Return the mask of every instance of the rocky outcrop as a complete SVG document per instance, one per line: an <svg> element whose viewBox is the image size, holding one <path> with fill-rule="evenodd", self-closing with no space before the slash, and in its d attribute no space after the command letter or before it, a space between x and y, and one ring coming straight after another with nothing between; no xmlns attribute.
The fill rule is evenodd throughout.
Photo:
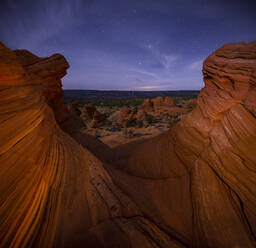
<svg viewBox="0 0 256 248"><path fill-rule="evenodd" d="M123 126L126 126L126 122L130 120L135 119L137 111L137 109L135 108L129 108L125 107L121 109L119 115L117 122L119 124Z"/></svg>
<svg viewBox="0 0 256 248"><path fill-rule="evenodd" d="M84 105L82 109L81 116L84 120L89 120L93 119L94 114L96 110L95 106L91 104L87 104L85 105Z"/></svg>
<svg viewBox="0 0 256 248"><path fill-rule="evenodd" d="M196 109L187 115L167 132L148 140L123 145L112 150L81 134L71 116L62 103L61 77L65 75L68 64L62 55L54 55L48 58L39 58L26 51L12 51L0 43L0 229L0 247L159 247L255 247L256 221L256 183L255 179L256 165L255 149L256 143L256 42L228 44L219 49L206 59L203 66L205 86L198 97ZM115 157L106 157L113 152Z"/></svg>
<svg viewBox="0 0 256 248"><path fill-rule="evenodd" d="M78 106L79 104L79 102L75 101L70 103L69 103L67 107L67 110L72 114L76 116L80 116L81 114L81 112Z"/></svg>
<svg viewBox="0 0 256 248"><path fill-rule="evenodd" d="M100 126L105 122L106 118L105 114L102 113L98 111L94 105L90 104L87 104L83 106L82 110L81 117L84 121L88 122L88 127L92 128L96 128Z"/></svg>
<svg viewBox="0 0 256 248"><path fill-rule="evenodd" d="M256 143L256 114L255 110L256 100L256 41L248 44L242 43L227 44L216 51L204 61L203 71L205 86L201 91L197 101L197 108L185 117L168 132L150 140L133 146L126 146L126 149L117 148L117 166L132 176L145 179L143 183L137 181L137 187L132 179L133 187L145 188L150 180L150 193L144 194L145 198L156 199L157 212L163 212L163 206L167 206L168 216L173 220L168 223L166 214L163 223L169 227L169 232L173 230L182 235L181 239L186 245L196 247L255 247L256 227L255 213L256 195L256 183L255 179L256 163L255 151ZM113 177L121 187L127 190L129 183L125 184L117 177L116 173ZM140 199L137 199L137 204L147 204ZM160 191L164 188L168 188L168 194ZM128 194L135 194L131 186ZM171 199L167 199L167 194Z"/></svg>
<svg viewBox="0 0 256 248"><path fill-rule="evenodd" d="M176 105L173 98L169 97L162 97L161 96L151 99L145 99L143 103L139 106L138 111L140 114L144 113L147 115L158 116L162 118L163 118L165 114L175 115L179 114L183 114L187 112L187 108L183 108L176 106Z"/></svg>
<svg viewBox="0 0 256 248"><path fill-rule="evenodd" d="M106 116L98 111L96 110L93 115L93 118L91 122L90 123L90 127L94 128L98 127L102 124L103 124L106 119Z"/></svg>
<svg viewBox="0 0 256 248"><path fill-rule="evenodd" d="M145 99L143 103L140 105L140 109L141 109L147 113L149 113L153 112L154 108L153 110L153 105L152 101L148 98L146 99Z"/></svg>
<svg viewBox="0 0 256 248"><path fill-rule="evenodd" d="M186 108L193 109L196 107L197 103L197 99L191 99L186 102L184 107Z"/></svg>
<svg viewBox="0 0 256 248"><path fill-rule="evenodd" d="M171 107L175 107L176 106L173 99L169 97L159 97L161 96L154 98L152 100L154 111L159 111L167 109Z"/></svg>
<svg viewBox="0 0 256 248"><path fill-rule="evenodd" d="M119 124L125 127L127 123L134 122L134 125L136 125L136 121L142 121L146 123L150 117L150 119L151 119L155 117L161 118L161 119L165 118L166 120L166 114L170 114L174 115L186 113L187 109L180 108L176 106L173 99L169 97L157 97L152 99L145 99L143 103L138 108L131 108L125 107L121 109L117 122Z"/></svg>
<svg viewBox="0 0 256 248"><path fill-rule="evenodd" d="M139 120L143 121L146 120L147 116L148 116L147 112L143 109L138 109L137 113L136 114L136 119Z"/></svg>

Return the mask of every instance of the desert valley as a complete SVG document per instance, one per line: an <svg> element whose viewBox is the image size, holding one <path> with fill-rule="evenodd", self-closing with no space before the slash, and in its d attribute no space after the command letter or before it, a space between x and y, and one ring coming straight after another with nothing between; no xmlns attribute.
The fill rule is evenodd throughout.
<svg viewBox="0 0 256 248"><path fill-rule="evenodd" d="M107 101L100 101L96 102L85 99L88 104L83 104L83 101L76 100L66 105L68 110L73 115L83 120L81 131L94 136L102 141L111 147L137 140L152 137L165 131L180 120L186 114L196 107L196 99L187 97L183 98L179 97L175 98L158 96L154 98L138 99L126 99Z"/></svg>

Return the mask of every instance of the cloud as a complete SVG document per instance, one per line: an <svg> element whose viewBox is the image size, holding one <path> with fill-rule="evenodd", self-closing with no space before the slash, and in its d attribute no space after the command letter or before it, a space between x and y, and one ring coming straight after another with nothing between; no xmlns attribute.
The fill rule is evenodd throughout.
<svg viewBox="0 0 256 248"><path fill-rule="evenodd" d="M151 72L138 69L131 69L130 72L133 72L140 75L149 76L151 78L156 79L157 78L157 74L155 73L153 73Z"/></svg>
<svg viewBox="0 0 256 248"><path fill-rule="evenodd" d="M201 70L203 62L203 60L198 60L196 61L195 61L188 65L187 68L190 72L191 71Z"/></svg>
<svg viewBox="0 0 256 248"><path fill-rule="evenodd" d="M162 86L160 85L149 85L145 86L140 86L136 87L137 91L138 89L143 90L150 90L162 88Z"/></svg>
<svg viewBox="0 0 256 248"><path fill-rule="evenodd" d="M164 55L162 59L162 63L165 69L168 70L172 69L175 63L179 58L181 56L173 55Z"/></svg>
<svg viewBox="0 0 256 248"><path fill-rule="evenodd" d="M61 34L61 35L79 23L80 19L79 12L83 4L83 0L77 0L71 1L67 0L57 1L42 0L40 1L36 1L32 3L28 1L15 2L11 1L6 3L6 8L9 9L8 15L5 14L0 17L0 26L4 25L9 27L2 30L2 35L4 40L8 40L10 42L10 46L14 48L26 48L33 51L41 49L45 42L51 40L51 42L56 41L56 37ZM9 16L18 17L20 18L9 18Z"/></svg>

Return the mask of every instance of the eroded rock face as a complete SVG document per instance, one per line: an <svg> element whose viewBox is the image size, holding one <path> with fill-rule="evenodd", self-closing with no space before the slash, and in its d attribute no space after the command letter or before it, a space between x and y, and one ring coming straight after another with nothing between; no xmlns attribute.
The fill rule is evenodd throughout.
<svg viewBox="0 0 256 248"><path fill-rule="evenodd" d="M153 105L152 101L148 98L147 99L146 98L142 104L141 103L140 109L144 110L146 112L151 113L153 110Z"/></svg>
<svg viewBox="0 0 256 248"><path fill-rule="evenodd" d="M91 122L90 123L90 127L94 128L98 127L106 120L106 116L98 111L96 110L93 115L93 118Z"/></svg>
<svg viewBox="0 0 256 248"><path fill-rule="evenodd" d="M173 99L169 97L159 97L161 96L157 97L153 99L152 100L153 105L154 109L154 111L159 111L157 110L165 109L167 108L176 106Z"/></svg>
<svg viewBox="0 0 256 248"><path fill-rule="evenodd" d="M197 99L191 99L187 101L185 105L185 108L189 108L194 109L196 107L197 103Z"/></svg>
<svg viewBox="0 0 256 248"><path fill-rule="evenodd" d="M87 104L83 106L82 110L81 117L86 120L89 120L93 119L94 114L96 110L95 106L91 104Z"/></svg>
<svg viewBox="0 0 256 248"><path fill-rule="evenodd" d="M143 121L146 120L147 116L148 115L146 111L143 110L145 109L138 109L137 113L136 114L136 119L139 120Z"/></svg>
<svg viewBox="0 0 256 248"><path fill-rule="evenodd" d="M145 99L145 100L140 106L138 110L138 111L142 111L149 115L158 116L156 115L162 116L167 113L172 114L178 113L187 112L187 109L177 107L172 97L162 97L160 96L152 99Z"/></svg>
<svg viewBox="0 0 256 248"><path fill-rule="evenodd" d="M67 107L68 111L72 114L78 116L82 115L81 114L81 112L78 106L79 103L75 101L70 103L69 103Z"/></svg>
<svg viewBox="0 0 256 248"><path fill-rule="evenodd" d="M121 125L125 126L127 121L134 119L136 116L137 111L136 108L129 108L125 107L121 109L119 115L117 122L118 123Z"/></svg>
<svg viewBox="0 0 256 248"><path fill-rule="evenodd" d="M216 51L205 60L203 67L205 86L201 91L197 101L197 108L185 117L167 133L131 148L120 157L121 149L117 150L119 157L119 166L132 175L149 180L153 178L165 181L164 185L170 189L169 194L172 199L178 199L173 194L182 196L176 206L171 200L169 204L167 198L160 193L156 196L150 193L150 197L158 199L158 205L168 206L168 211L175 214L180 223L191 223L192 227L187 224L188 230L183 226L171 224L172 228L181 233L188 239L188 243L198 247L254 247L256 230L256 193L256 182L255 178L256 164L255 148L256 144L256 116L255 112L256 96L256 41L248 44L243 43L227 44ZM193 234L188 232L193 229ZM166 183L170 179L170 184Z"/></svg>
<svg viewBox="0 0 256 248"><path fill-rule="evenodd" d="M255 247L256 221L256 158L255 154L256 138L256 41L248 44L243 43L227 44L208 57L204 63L203 70L205 85L199 96L196 109L187 115L167 132L151 139L121 146L111 150L90 137L80 134L78 121L74 121L62 103L61 77L65 75L68 65L63 56L55 55L48 58L40 58L26 51L12 51L0 43L0 239L0 247L161 247Z"/></svg>

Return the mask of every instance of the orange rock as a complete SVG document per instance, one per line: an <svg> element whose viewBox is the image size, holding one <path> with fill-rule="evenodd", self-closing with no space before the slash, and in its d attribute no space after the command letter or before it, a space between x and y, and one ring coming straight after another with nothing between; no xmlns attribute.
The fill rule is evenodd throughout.
<svg viewBox="0 0 256 248"><path fill-rule="evenodd" d="M165 106L169 106L167 107L172 106L176 106L175 102L174 102L173 98L169 97L165 97L164 100L164 102L163 102Z"/></svg>
<svg viewBox="0 0 256 248"><path fill-rule="evenodd" d="M149 113L153 111L153 105L152 101L148 98L146 99L145 99L143 103L140 105L140 109L144 110L146 113Z"/></svg>
<svg viewBox="0 0 256 248"><path fill-rule="evenodd" d="M135 109L137 108L125 108L125 107L121 109L120 112L117 122L118 123L121 125L125 126L127 121L132 119L136 117L137 110Z"/></svg>
<svg viewBox="0 0 256 248"><path fill-rule="evenodd" d="M139 109L137 113L136 114L136 119L138 120L142 120L142 121L146 120L147 116L147 114L145 110L143 109Z"/></svg>
<svg viewBox="0 0 256 248"><path fill-rule="evenodd" d="M163 112L167 112L172 108L174 107L175 109L176 106L173 99L169 97L157 97L153 99L152 100L153 104L154 112L159 113Z"/></svg>
<svg viewBox="0 0 256 248"><path fill-rule="evenodd" d="M187 101L184 107L186 108L190 108L194 109L196 107L197 103L197 99L191 99Z"/></svg>
<svg viewBox="0 0 256 248"><path fill-rule="evenodd" d="M100 126L106 119L105 115L96 110L93 115L93 118L91 122L90 123L90 127L95 128Z"/></svg>
<svg viewBox="0 0 256 248"><path fill-rule="evenodd" d="M121 184L123 189L130 195L136 195L134 189L143 188L150 184L150 192L144 194L143 200L137 197L137 204L141 206L151 205L150 200L145 203L146 199L155 199L156 212L163 213L164 206L168 206L168 213L165 217L164 223L183 235L182 241L194 247L255 247L256 221L256 180L255 182L256 160L255 151L256 139L256 42L242 43L227 44L216 51L204 61L203 70L205 86L201 91L197 101L197 108L186 116L166 133L147 141L135 145L125 150L121 147L115 150L118 155L118 167L126 171L129 175L145 179L148 183L136 182L132 179L127 184L121 182L125 180L116 173L113 177L117 184ZM160 192L168 187L168 193ZM155 184L151 179L160 180ZM170 222L166 221L169 215Z"/></svg>
<svg viewBox="0 0 256 248"><path fill-rule="evenodd" d="M169 247L255 247L256 219L256 183L255 179L256 163L255 151L256 141L256 42L228 44L220 48L205 60L203 70L205 85L199 95L196 108L168 131L154 138L124 145L112 149L105 147L98 141L90 136L84 136L79 130L77 123L63 105L62 100L61 78L66 72L68 65L63 56L55 55L48 58L39 58L24 51L12 51L0 43L0 241L0 247ZM127 114L136 114L133 109Z"/></svg>
<svg viewBox="0 0 256 248"><path fill-rule="evenodd" d="M173 108L177 108L175 104L173 99L170 97L162 97L161 96L157 97L152 99L153 100L147 99L140 105L139 110L143 110L145 113L153 115L158 115L164 113L162 112L174 113Z"/></svg>

